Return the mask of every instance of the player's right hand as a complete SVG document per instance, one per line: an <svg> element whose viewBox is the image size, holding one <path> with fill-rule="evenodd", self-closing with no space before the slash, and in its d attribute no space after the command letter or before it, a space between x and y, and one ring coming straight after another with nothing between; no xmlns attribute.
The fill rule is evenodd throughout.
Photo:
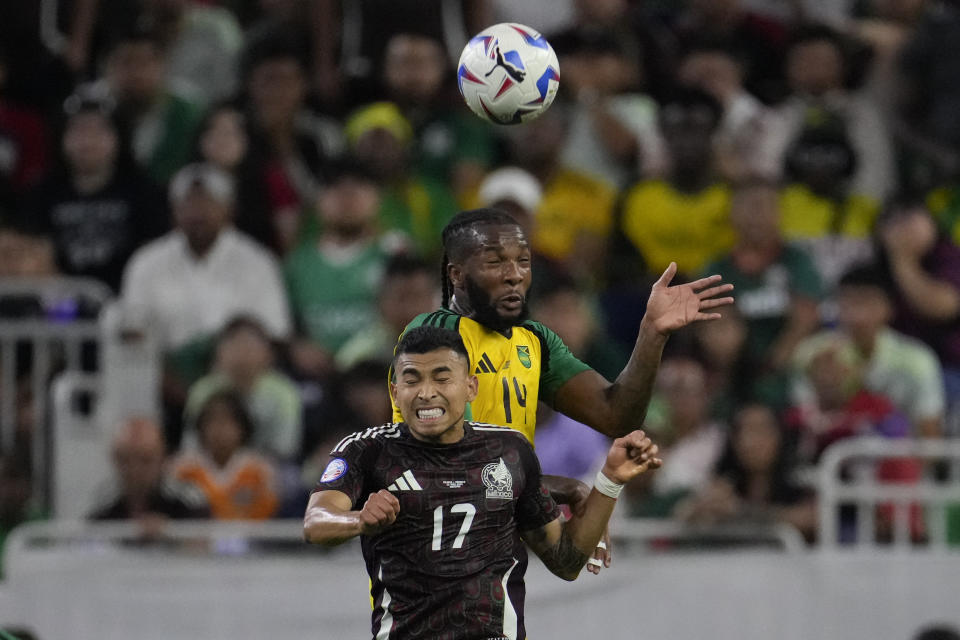
<svg viewBox="0 0 960 640"><path fill-rule="evenodd" d="M617 438L612 445L602 470L609 479L620 484L625 484L630 480L650 469L655 469L662 466L662 460L657 456L659 449L642 430L636 430L621 438Z"/></svg>
<svg viewBox="0 0 960 640"><path fill-rule="evenodd" d="M371 535L378 532L394 523L400 510L400 503L396 496L385 489L382 489L376 493L371 493L360 511L361 535Z"/></svg>

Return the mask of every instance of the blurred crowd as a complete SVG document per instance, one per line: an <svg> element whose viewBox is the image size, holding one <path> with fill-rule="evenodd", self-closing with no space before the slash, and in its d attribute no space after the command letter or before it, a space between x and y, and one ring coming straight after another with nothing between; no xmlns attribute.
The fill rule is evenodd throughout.
<svg viewBox="0 0 960 640"><path fill-rule="evenodd" d="M956 0L311 0L60 0L55 17L31 2L0 2L0 278L63 275L97 278L116 292L131 320L157 332L164 352L163 420L130 417L112 443L118 486L103 496L96 518L139 518L150 531L167 517L249 518L298 517L331 445L347 433L390 420L385 371L398 333L415 315L439 307L439 230L457 210L501 206L525 226L534 250L533 316L556 331L575 354L612 380L631 351L650 285L673 260L685 279L716 273L735 285L736 307L719 320L673 336L664 356L646 426L664 451L665 468L629 489L629 513L699 522L790 522L812 539L816 528L815 496L804 476L831 443L848 437L946 438L960 431L960 59L960 3ZM467 111L458 94L453 69L471 34L503 20L525 23L545 34L560 58L558 101L537 121L514 127L491 126ZM541 406L536 442L545 472L588 478L608 444L602 436ZM25 409L16 448L0 458L0 532L42 514L29 500L30 415ZM880 466L882 481L911 482L929 471L907 462ZM31 317L52 311L0 304L0 313ZM924 537L922 518L916 517L913 535Z"/></svg>

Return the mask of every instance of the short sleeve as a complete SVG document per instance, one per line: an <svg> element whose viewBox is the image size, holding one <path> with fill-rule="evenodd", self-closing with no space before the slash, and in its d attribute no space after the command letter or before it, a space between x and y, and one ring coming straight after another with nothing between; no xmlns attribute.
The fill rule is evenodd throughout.
<svg viewBox="0 0 960 640"><path fill-rule="evenodd" d="M314 492L329 490L340 491L348 496L355 508L363 496L365 479L363 468L369 450L368 441L359 441L349 442L352 436L348 436L331 451L329 459L321 477L314 488Z"/></svg>
<svg viewBox="0 0 960 640"><path fill-rule="evenodd" d="M944 416L946 402L943 384L943 376L941 366L934 352L924 345L918 345L917 354L912 364L913 374L917 383L914 388L915 394L909 411L911 419L920 420Z"/></svg>
<svg viewBox="0 0 960 640"><path fill-rule="evenodd" d="M529 531L538 529L560 517L561 513L558 506L542 483L541 467L537 458L528 442L523 439L520 453L524 471L525 482L522 493L516 503L515 514L516 523L519 531Z"/></svg>
<svg viewBox="0 0 960 640"><path fill-rule="evenodd" d="M554 397L558 389L577 374L591 369L591 367L575 357L557 334L538 322L529 322L524 325L535 333L541 341L541 348L542 358L540 380L540 399L552 406L554 402Z"/></svg>

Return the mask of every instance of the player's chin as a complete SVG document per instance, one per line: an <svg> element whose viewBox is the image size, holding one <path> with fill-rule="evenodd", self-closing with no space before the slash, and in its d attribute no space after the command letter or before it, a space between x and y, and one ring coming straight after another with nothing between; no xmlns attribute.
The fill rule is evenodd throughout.
<svg viewBox="0 0 960 640"><path fill-rule="evenodd" d="M524 315L524 308L522 303L518 305L501 303L496 309L499 318L506 323L510 323L520 320Z"/></svg>

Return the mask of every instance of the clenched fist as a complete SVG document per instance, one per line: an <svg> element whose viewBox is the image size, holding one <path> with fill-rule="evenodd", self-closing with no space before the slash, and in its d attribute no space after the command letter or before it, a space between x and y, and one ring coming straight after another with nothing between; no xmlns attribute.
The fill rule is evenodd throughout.
<svg viewBox="0 0 960 640"><path fill-rule="evenodd" d="M394 523L400 510L400 503L396 497L384 488L376 493L371 493L360 511L361 535L373 535Z"/></svg>
<svg viewBox="0 0 960 640"><path fill-rule="evenodd" d="M636 430L614 441L609 452L602 471L612 481L619 484L625 484L632 479L650 469L659 468L662 464L662 460L657 457L659 449L642 430Z"/></svg>

